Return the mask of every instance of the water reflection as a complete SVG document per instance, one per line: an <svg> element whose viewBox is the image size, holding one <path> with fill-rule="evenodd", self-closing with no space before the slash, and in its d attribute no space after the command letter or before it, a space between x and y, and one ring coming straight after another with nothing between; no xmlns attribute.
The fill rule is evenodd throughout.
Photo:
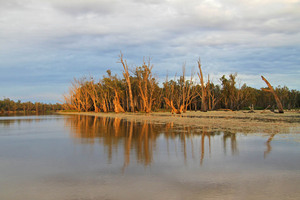
<svg viewBox="0 0 300 200"><path fill-rule="evenodd" d="M204 161L207 156L211 157L212 145L212 138L216 137L216 141L221 140L223 141L219 144L215 144L214 148L223 148L224 154L226 155L229 147L233 156L238 154L238 144L236 138L236 133L225 131L212 131L211 127L192 128L189 126L184 126L174 125L174 123L158 124L150 123L146 121L142 122L123 120L119 118L98 117L74 115L74 116L65 119L65 126L70 128L70 133L75 140L75 142L79 142L82 144L94 145L98 143L105 147L107 154L107 158L109 162L112 160L113 152L121 149L124 153L124 169L130 164L131 160L135 161L146 166L150 165L153 161L154 153L159 151L162 148L167 148L167 154L170 155L175 153L177 157L183 157L185 164L189 158L194 161L199 160L200 165L203 165Z"/></svg>
<svg viewBox="0 0 300 200"><path fill-rule="evenodd" d="M266 143L266 146L267 148L264 153L264 158L266 158L269 153L270 153L272 149L271 145L271 141L272 141L274 137L277 133L272 133L274 134L271 134Z"/></svg>
<svg viewBox="0 0 300 200"><path fill-rule="evenodd" d="M236 138L236 134L232 134L231 132L225 131L223 134L223 142L224 152L226 155L227 151L227 141L229 140L230 142L231 152L233 155L238 153Z"/></svg>
<svg viewBox="0 0 300 200"><path fill-rule="evenodd" d="M117 118L104 118L73 115L75 116L65 116L13 118L0 118L0 199L42 199L46 200L69 199L216 199L242 199L246 197L250 199L285 199L288 193L291 199L299 199L300 194L298 187L300 183L299 135L281 131L275 127L272 133L267 134L262 131L258 134L236 133L226 129L219 131L213 131L215 127L206 126L198 128L170 123L164 124L155 124L148 121L128 121Z"/></svg>
<svg viewBox="0 0 300 200"><path fill-rule="evenodd" d="M0 116L0 128L11 128L17 126L17 127L19 126L20 127L24 125L29 125L34 123L47 122L51 120L51 121L55 121L57 122L61 120L65 116L54 115L50 114L48 115L24 115L22 116L18 115L14 115Z"/></svg>

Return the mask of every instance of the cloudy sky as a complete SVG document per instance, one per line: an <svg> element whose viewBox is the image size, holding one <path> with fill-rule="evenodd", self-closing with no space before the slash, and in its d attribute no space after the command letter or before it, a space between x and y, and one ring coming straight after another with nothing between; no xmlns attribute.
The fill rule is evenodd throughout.
<svg viewBox="0 0 300 200"><path fill-rule="evenodd" d="M215 83L219 83L219 78L223 75L237 72L240 82L256 88L265 87L264 82L260 79L260 75L264 75L274 86L285 85L292 89L300 89L300 0L144 0L0 0L0 98L7 97L16 100L29 101L57 102L62 99L62 94L67 92L73 77L79 78L86 74L101 78L109 68L114 73L120 74L122 67L118 62L118 56L121 50L132 68L142 63L144 57L151 57L157 77L163 80L167 74L171 77L181 73L182 64L186 63L187 72L196 69L197 59L201 57L204 75L209 73Z"/></svg>

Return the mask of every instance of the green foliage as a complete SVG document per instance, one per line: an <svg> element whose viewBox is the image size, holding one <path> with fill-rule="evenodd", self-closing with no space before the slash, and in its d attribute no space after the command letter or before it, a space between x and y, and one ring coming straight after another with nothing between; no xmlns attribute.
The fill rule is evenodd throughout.
<svg viewBox="0 0 300 200"><path fill-rule="evenodd" d="M27 102L23 102L23 104L20 100L16 101L16 102L8 98L4 98L3 100L0 100L0 112L3 113L9 112L10 113L21 112L26 113L33 112L40 113L44 113L48 112L61 110L63 109L61 104L55 103L57 104L48 104L36 102L37 103Z"/></svg>

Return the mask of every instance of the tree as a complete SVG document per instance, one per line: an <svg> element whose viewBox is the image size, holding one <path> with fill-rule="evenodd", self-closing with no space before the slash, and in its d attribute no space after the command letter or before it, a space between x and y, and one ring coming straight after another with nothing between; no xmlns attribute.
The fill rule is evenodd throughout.
<svg viewBox="0 0 300 200"><path fill-rule="evenodd" d="M274 90L270 83L262 76L261 75L262 80L266 83L269 89L262 88L263 91L264 89L264 91L272 93L274 97L277 104L277 105L279 112L280 113L284 113L282 105L280 100Z"/></svg>
<svg viewBox="0 0 300 200"><path fill-rule="evenodd" d="M100 85L96 83L94 83L94 81L93 77L90 77L90 79L87 83L87 91L93 103L94 110L96 113L100 111L100 106L98 106L100 102L99 95L100 88L99 87Z"/></svg>
<svg viewBox="0 0 300 200"><path fill-rule="evenodd" d="M152 71L153 65L151 65L151 63L150 58L148 62L147 65L145 61L143 61L143 65L141 67L137 67L135 73L137 78L137 82L139 90L139 95L141 99L142 112L143 111L147 113L151 112L152 108L152 105L155 99L154 96L154 92L156 84L156 80L153 76Z"/></svg>
<svg viewBox="0 0 300 200"><path fill-rule="evenodd" d="M127 83L129 96L130 102L131 112L134 112L134 105L132 91L130 78L128 66L126 60L123 60L123 54L121 53L119 57L120 61L120 62L122 65L124 70L123 75Z"/></svg>
<svg viewBox="0 0 300 200"><path fill-rule="evenodd" d="M112 90L113 90L114 94L113 98L112 103L114 110L114 112L118 113L121 112L125 112L124 108L122 107L120 98L124 90L123 91L122 85L122 81L117 78L117 75L113 76L111 75L111 71L109 70L107 70L108 78L106 79L107 81L106 83L108 87Z"/></svg>
<svg viewBox="0 0 300 200"><path fill-rule="evenodd" d="M206 103L207 95L207 89L204 83L202 70L201 67L201 63L199 58L198 63L198 67L199 69L198 76L200 80L201 88L201 95L199 92L199 95L201 99L201 111L206 112L207 112L207 101Z"/></svg>
<svg viewBox="0 0 300 200"><path fill-rule="evenodd" d="M150 61L146 62L143 59L143 64L135 68L131 75L126 61L121 52L119 60L123 67L123 77L121 78L112 75L111 71L107 69L107 75L96 81L91 77L88 79L84 77L73 81L68 95L65 95L65 101L64 105L65 109L70 109L79 111L109 112L110 111L119 112L132 111L130 112L139 111L148 113L156 109L167 108L171 108L172 112L179 114L188 110L197 109L201 106L201 111L213 110L221 108L236 110L250 106L254 104L256 107L265 108L279 101L281 102L281 107L290 109L299 107L300 101L300 93L296 90L289 90L286 86L269 89L270 84L263 79L267 84L269 88L259 90L250 87L245 84L237 86L237 74L230 74L228 78L224 75L220 78L221 86L210 81L209 74L205 84L200 58L198 61L198 76L201 84L195 84L194 79L194 72L191 73L190 79L187 79L185 65L182 66L182 75L169 81L167 77L161 88L152 72L153 66ZM33 110L35 105L30 102L23 104L11 102L6 99L4 103L0 101L0 109L3 111L14 111L23 109L25 112ZM45 110L49 108L42 104L36 105L37 111ZM274 101L273 93L277 96Z"/></svg>
<svg viewBox="0 0 300 200"><path fill-rule="evenodd" d="M190 80L186 80L185 73L185 65L183 65L182 70L182 77L181 75L177 81L176 80L176 75L174 79L169 81L166 78L166 82L164 84L164 90L165 94L163 99L165 100L166 105L170 107L172 109L172 113L181 114L182 112L186 112L186 111L188 107L193 101L197 96L196 89L193 85L193 73L191 73L191 77Z"/></svg>

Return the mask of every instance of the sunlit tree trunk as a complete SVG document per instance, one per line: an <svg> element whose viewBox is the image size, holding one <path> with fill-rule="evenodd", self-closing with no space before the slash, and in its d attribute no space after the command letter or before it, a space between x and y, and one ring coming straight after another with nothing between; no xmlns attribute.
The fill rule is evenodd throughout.
<svg viewBox="0 0 300 200"><path fill-rule="evenodd" d="M115 90L115 96L113 101L114 107L114 111L117 113L121 112L125 112L122 106L121 107L119 96L117 90Z"/></svg>
<svg viewBox="0 0 300 200"><path fill-rule="evenodd" d="M190 80L186 80L185 77L185 65L183 65L182 70L182 76L180 76L179 80L176 80L176 74L174 80L168 81L168 79L167 78L164 84L164 98L167 107L169 107L172 109L172 113L180 114L187 111L188 106L190 106L193 101L197 96L196 88L194 87L193 82L193 74L192 72Z"/></svg>
<svg viewBox="0 0 300 200"><path fill-rule="evenodd" d="M96 92L100 89L98 88L96 88L96 84L94 82L92 77L91 76L89 83L88 81L88 86L87 90L89 94L91 99L92 99L94 110L96 113L100 111L100 110L97 104L98 104L99 99L98 94L98 92Z"/></svg>
<svg viewBox="0 0 300 200"><path fill-rule="evenodd" d="M198 63L199 72L198 75L200 80L201 86L201 111L206 112L207 110L207 101L206 103L207 93L206 88L204 84L203 76L202 72L200 59L199 58Z"/></svg>
<svg viewBox="0 0 300 200"><path fill-rule="evenodd" d="M194 85L193 81L193 77L194 75L192 71L191 75L190 80L185 80L185 78L182 79L184 79L183 98L183 105L184 107L183 112L185 113L187 110L188 106L190 106L193 100L198 96L196 91L196 87ZM185 70L185 65L183 70L184 72ZM183 77L185 76L184 74Z"/></svg>
<svg viewBox="0 0 300 200"><path fill-rule="evenodd" d="M270 83L262 76L261 75L262 80L266 83L269 89L265 89L263 88L264 91L272 93L274 97L277 104L277 105L279 112L280 113L284 113L282 105L280 100L274 90Z"/></svg>
<svg viewBox="0 0 300 200"><path fill-rule="evenodd" d="M131 112L134 112L134 105L132 91L130 77L128 67L126 60L123 60L123 54L121 54L120 57L120 61L123 66L124 70L123 75L127 83L129 94L130 102Z"/></svg>
<svg viewBox="0 0 300 200"><path fill-rule="evenodd" d="M139 95L141 99L141 102L142 110L147 113L151 112L152 108L152 104L154 100L155 100L153 95L154 93L156 81L154 77L153 79L152 73L152 69L153 67L150 62L150 58L147 64L146 64L144 60L143 65L142 67L137 67L136 69L136 73L139 91Z"/></svg>
<svg viewBox="0 0 300 200"><path fill-rule="evenodd" d="M206 87L207 94L208 98L208 110L212 110L212 101L211 94L210 83L209 74L208 77L208 81Z"/></svg>
<svg viewBox="0 0 300 200"><path fill-rule="evenodd" d="M177 114L181 114L183 110L184 106L185 105L181 105L179 109L175 108L174 104L173 106L173 101L168 99L169 98L164 97L165 103L173 110L170 112Z"/></svg>
<svg viewBox="0 0 300 200"><path fill-rule="evenodd" d="M108 111L107 103L106 98L103 98L102 101L102 106L101 104L103 112L107 113Z"/></svg>

